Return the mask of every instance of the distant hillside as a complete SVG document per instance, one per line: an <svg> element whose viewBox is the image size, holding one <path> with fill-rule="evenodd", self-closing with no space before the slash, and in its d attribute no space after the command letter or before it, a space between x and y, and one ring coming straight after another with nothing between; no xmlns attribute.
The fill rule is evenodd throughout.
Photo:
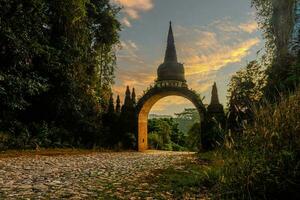
<svg viewBox="0 0 300 200"><path fill-rule="evenodd" d="M149 114L149 119L153 119L162 118L172 118L172 116L170 115L165 115L153 114Z"/></svg>

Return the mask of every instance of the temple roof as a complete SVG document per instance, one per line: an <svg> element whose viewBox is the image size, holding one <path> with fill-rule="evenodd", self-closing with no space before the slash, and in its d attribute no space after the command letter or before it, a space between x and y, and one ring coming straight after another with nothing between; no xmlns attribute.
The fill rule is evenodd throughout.
<svg viewBox="0 0 300 200"><path fill-rule="evenodd" d="M164 60L165 64L167 62L176 62L177 64L178 60L177 62L177 57L175 45L174 36L173 37L172 23L170 22L168 35L167 46L165 54L165 58Z"/></svg>
<svg viewBox="0 0 300 200"><path fill-rule="evenodd" d="M186 82L184 74L184 69L183 64L179 63L178 63L176 50L174 37L172 27L172 23L170 22L168 35L167 44L164 61L158 68L157 72L158 78L157 76L157 81L161 81L172 80Z"/></svg>
<svg viewBox="0 0 300 200"><path fill-rule="evenodd" d="M213 105L220 104L218 95L216 82L214 82L214 84L212 88L212 91L211 96L212 94L211 99L211 103L209 104Z"/></svg>
<svg viewBox="0 0 300 200"><path fill-rule="evenodd" d="M224 114L224 111L223 106L224 105L220 104L217 90L217 86L215 82L214 83L212 89L211 97L211 101L207 108L208 112L208 113L212 114L216 114L221 113L219 114Z"/></svg>

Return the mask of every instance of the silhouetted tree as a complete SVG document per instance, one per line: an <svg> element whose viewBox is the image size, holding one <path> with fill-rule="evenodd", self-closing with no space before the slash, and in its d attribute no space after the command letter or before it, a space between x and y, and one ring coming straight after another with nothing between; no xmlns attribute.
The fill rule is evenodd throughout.
<svg viewBox="0 0 300 200"><path fill-rule="evenodd" d="M229 100L228 107L229 109L227 115L227 128L234 130L241 130L243 121L250 123L253 119L253 107L260 103L264 95L264 88L266 84L266 77L264 72L261 67L256 61L252 61L245 67L247 68L242 69L232 76L229 86L228 93L229 93L228 100Z"/></svg>
<svg viewBox="0 0 300 200"><path fill-rule="evenodd" d="M111 98L110 96L108 111L103 116L104 134L103 141L104 139L103 146L112 148L116 146L121 139L119 131L117 124L118 124L118 116L116 112L115 113L113 96L111 93Z"/></svg>
<svg viewBox="0 0 300 200"><path fill-rule="evenodd" d="M136 117L135 108L132 99L131 93L128 85L126 89L124 103L121 110L120 121L120 125L121 129L120 131L122 135L122 141L121 139L124 148L135 148L136 144L136 136L135 132L136 122Z"/></svg>
<svg viewBox="0 0 300 200"><path fill-rule="evenodd" d="M101 139L102 125L100 115L107 109L115 62L115 54L114 47L118 42L118 34L120 25L116 18L119 9L111 5L109 0L93 1L82 0L76 1L60 1L56 0L50 1L43 0L39 1L29 0L30 1L5 0L0 3L0 16L1 20L0 33L0 41L1 47L0 56L1 60L0 77L0 132L7 133L15 138L21 133L20 146L28 145L57 146L78 146L91 147ZM9 142L14 146L14 142Z"/></svg>
<svg viewBox="0 0 300 200"><path fill-rule="evenodd" d="M116 104L116 113L119 114L121 113L121 109L120 100L119 94L117 97Z"/></svg>

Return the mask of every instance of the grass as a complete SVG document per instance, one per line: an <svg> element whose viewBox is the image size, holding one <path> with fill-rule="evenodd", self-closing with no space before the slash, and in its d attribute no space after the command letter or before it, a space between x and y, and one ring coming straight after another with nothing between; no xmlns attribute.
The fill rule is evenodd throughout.
<svg viewBox="0 0 300 200"><path fill-rule="evenodd" d="M149 184L156 184L156 192L161 193L170 193L174 199L187 199L194 198L198 199L202 198L206 198L210 196L209 192L218 182L220 178L220 173L222 165L218 155L212 152L208 153L203 153L199 155L201 159L194 161L193 160L183 163L183 165L175 166L170 167L166 169L157 171L155 176ZM159 199L158 197L155 198Z"/></svg>
<svg viewBox="0 0 300 200"><path fill-rule="evenodd" d="M254 111L255 115L253 124L247 125L242 133L235 135L233 133L229 140L224 142L227 144L220 150L224 159L224 164L221 170L221 175L222 179L212 191L218 199L289 199L299 199L300 193L300 99L300 90L286 98L276 104L271 104L267 102L259 108Z"/></svg>

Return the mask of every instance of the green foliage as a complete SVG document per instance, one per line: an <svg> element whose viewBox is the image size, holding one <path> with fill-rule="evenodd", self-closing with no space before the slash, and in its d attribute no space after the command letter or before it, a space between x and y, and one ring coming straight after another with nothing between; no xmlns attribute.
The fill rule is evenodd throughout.
<svg viewBox="0 0 300 200"><path fill-rule="evenodd" d="M280 1L282 0L251 0L252 4L256 9L258 22L262 31L263 31L266 42L266 53L262 58L262 65L266 68L267 84L264 93L266 98L273 102L279 101L279 96L287 96L289 92L294 91L299 83L299 78L300 74L297 67L299 62L299 48L296 52L292 52L288 47L294 46L298 46L299 41L296 39L291 40L294 27L297 23L295 15L295 5L296 1L292 0Z"/></svg>
<svg viewBox="0 0 300 200"><path fill-rule="evenodd" d="M113 7L108 0L92 1L85 0L51 1L43 1L30 0L25 2L16 0L2 0L0 4L0 41L1 47L0 58L1 62L0 75L0 131L10 134L12 141L10 146L24 148L38 145L47 146L52 146L58 143L64 145L91 147L101 142L95 138L101 138L102 131L101 116L108 104L110 91L115 63L114 47L118 42L118 33L120 25L116 18L118 8Z"/></svg>
<svg viewBox="0 0 300 200"><path fill-rule="evenodd" d="M148 135L148 143L151 149L162 149L164 144L163 145L162 137L156 132L149 132Z"/></svg>
<svg viewBox="0 0 300 200"><path fill-rule="evenodd" d="M243 128L243 122L247 121L248 123L253 120L253 116L252 107L258 104L262 99L264 95L264 90L266 83L266 78L265 71L261 69L261 67L258 62L254 61L248 63L246 67L242 69L232 76L229 86L228 92L229 94L228 98L229 102L228 104L227 123L226 128L235 132L240 132Z"/></svg>
<svg viewBox="0 0 300 200"><path fill-rule="evenodd" d="M193 108L186 108L188 109L184 109L184 111L180 113L176 113L176 118L173 119L178 123L178 127L180 131L186 134L192 126L196 123L200 121L200 117L198 112L197 109Z"/></svg>
<svg viewBox="0 0 300 200"><path fill-rule="evenodd" d="M262 31L263 31L263 35L266 41L267 58L271 61L287 54L288 50L289 41L294 24L294 19L293 17L295 0L284 0L286 1L278 0L251 0L252 6L254 6L257 12L257 20Z"/></svg>
<svg viewBox="0 0 300 200"><path fill-rule="evenodd" d="M202 199L203 197L208 198L209 194L207 194L207 188L211 188L215 186L220 176L220 168L217 164L213 163L196 163L188 162L183 165L185 166L177 167L170 167L166 169L159 172L159 174L153 181L158 185L157 190L160 191L171 191L174 198L181 199Z"/></svg>
<svg viewBox="0 0 300 200"><path fill-rule="evenodd" d="M187 140L186 142L189 149L189 150L196 151L200 151L202 149L201 144L201 124L199 123L195 123L190 129L188 132Z"/></svg>
<svg viewBox="0 0 300 200"><path fill-rule="evenodd" d="M290 92L294 92L299 85L300 81L299 58L296 58L292 56L287 55L287 56L279 58L273 64L270 68L268 68L266 72L268 76L267 83L264 93L265 93L265 97L270 101L274 102L279 101L281 97L285 97L289 95Z"/></svg>
<svg viewBox="0 0 300 200"><path fill-rule="evenodd" d="M170 124L166 121L168 120L163 120L153 119L154 126L152 128L151 125L153 124L149 123L149 131L151 131L148 138L149 139L149 143L151 146L152 147L158 147L158 149L168 150L172 150L171 141L171 132L172 132ZM156 132L151 132L154 131ZM155 140L150 140L153 139Z"/></svg>
<svg viewBox="0 0 300 200"><path fill-rule="evenodd" d="M227 147L223 154L225 163L223 169L224 183L220 183L220 194L222 198L237 199L286 199L286 195L291 199L296 199L299 195L300 179L299 156L300 143L299 130L300 108L300 93L298 92L274 106L271 104L267 104L255 111L255 120L253 125L246 128L239 137L232 137L225 143Z"/></svg>
<svg viewBox="0 0 300 200"><path fill-rule="evenodd" d="M150 119L148 122L148 140L149 145L152 149L175 150L175 151L180 150L180 151L185 150L197 151L204 150L211 150L220 146L223 142L225 133L221 126L221 124L211 117L207 117L201 124L198 122L191 126L187 133L184 133L179 130L177 120L172 118L158 119Z"/></svg>
<svg viewBox="0 0 300 200"><path fill-rule="evenodd" d="M186 137L178 128L178 124L171 118L166 118L164 119L152 119L148 121L148 129L149 133L148 136L149 146L154 149L173 150L178 151L185 150Z"/></svg>
<svg viewBox="0 0 300 200"><path fill-rule="evenodd" d="M262 57L262 63L252 62L248 64L247 68L233 77L230 84L229 111L227 126L230 130L226 137L224 144L225 148L221 149L223 154L224 164L221 175L222 179L218 184L213 191L218 199L286 199L287 195L291 199L297 199L299 195L300 181L299 155L300 143L299 133L300 106L300 94L297 90L299 83L300 72L299 71L299 55L290 55L288 49L290 41L291 31L294 25L294 7L295 1L290 0L286 1L274 0L252 0L253 5L257 10L258 21L263 31L266 42L266 55ZM263 66L267 70L264 72L259 69L259 65ZM265 76L266 78L260 79Z"/></svg>
<svg viewBox="0 0 300 200"><path fill-rule="evenodd" d="M263 89L266 83L265 72L262 70L260 65L255 61L251 61L253 62L248 63L246 67L242 69L232 76L229 86L228 92L229 94L229 107L233 104L236 109L240 111L250 109L252 104L260 101L263 96Z"/></svg>
<svg viewBox="0 0 300 200"><path fill-rule="evenodd" d="M225 131L222 129L221 125L215 118L211 118L207 117L203 122L201 128L201 150L208 151L206 150L211 150L215 149L223 144L224 139L225 135Z"/></svg>
<svg viewBox="0 0 300 200"><path fill-rule="evenodd" d="M124 148L129 149L129 148L134 149L137 147L137 137L135 133L137 132L136 129L136 123L137 125L136 118L136 113L132 97L128 85L127 87L125 97L124 105L122 107L121 112L118 123L119 125L119 131L121 135L120 140Z"/></svg>

